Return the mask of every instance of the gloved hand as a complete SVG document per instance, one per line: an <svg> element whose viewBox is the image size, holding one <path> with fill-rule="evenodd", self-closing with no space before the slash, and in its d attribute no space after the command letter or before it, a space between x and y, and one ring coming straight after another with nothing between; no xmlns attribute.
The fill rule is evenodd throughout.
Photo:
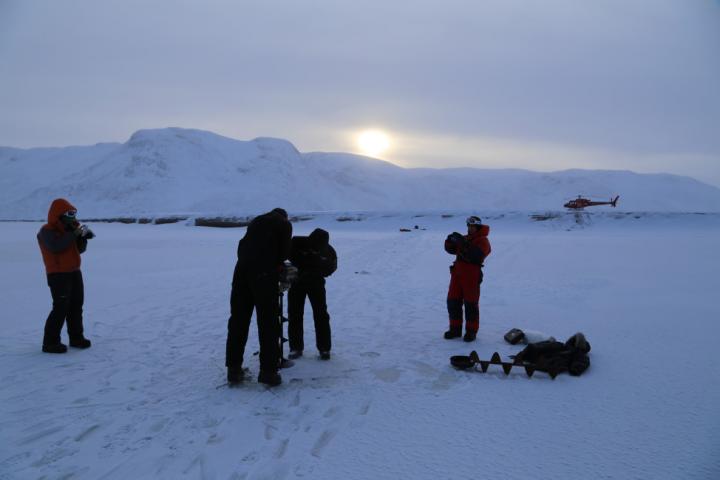
<svg viewBox="0 0 720 480"><path fill-rule="evenodd" d="M95 237L95 234L85 225L78 225L76 229L73 232L76 236L87 239L91 239Z"/></svg>
<svg viewBox="0 0 720 480"><path fill-rule="evenodd" d="M285 291L289 289L293 282L297 280L298 276L298 269L288 261L285 261L280 267L279 284L281 291Z"/></svg>

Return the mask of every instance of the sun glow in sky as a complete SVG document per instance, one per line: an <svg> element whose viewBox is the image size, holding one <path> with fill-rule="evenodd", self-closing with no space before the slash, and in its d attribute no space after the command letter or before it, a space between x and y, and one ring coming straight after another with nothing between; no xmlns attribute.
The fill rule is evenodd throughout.
<svg viewBox="0 0 720 480"><path fill-rule="evenodd" d="M500 0L453 2L453 8L440 9L431 1L312 2L313 9L299 1L252 2L156 0L152 2L75 0L0 1L0 145L23 148L124 142L138 129L174 126L205 130L240 140L271 136L286 139L303 152L351 151L409 167L525 168L535 170L584 169L616 169L686 175L720 186L720 98L717 87L720 70L720 10L718 1L643 0L592 2L557 0L523 3L523 15L518 16L518 3Z"/></svg>
<svg viewBox="0 0 720 480"><path fill-rule="evenodd" d="M390 137L384 132L380 130L364 130L357 137L357 146L362 154L374 157L381 155L388 150L391 144Z"/></svg>

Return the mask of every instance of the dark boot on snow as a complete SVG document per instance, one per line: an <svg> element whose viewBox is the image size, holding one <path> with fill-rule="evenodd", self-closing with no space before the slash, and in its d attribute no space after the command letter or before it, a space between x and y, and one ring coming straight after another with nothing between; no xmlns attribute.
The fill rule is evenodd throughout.
<svg viewBox="0 0 720 480"><path fill-rule="evenodd" d="M46 353L66 353L67 351L67 346L61 343L56 344L44 345L42 347L42 351Z"/></svg>
<svg viewBox="0 0 720 480"><path fill-rule="evenodd" d="M452 339L457 338L462 336L462 332L461 329L451 328L449 330L444 333L444 338L447 339Z"/></svg>
<svg viewBox="0 0 720 480"><path fill-rule="evenodd" d="M234 386L242 383L244 379L244 373L242 367L228 367L227 372L227 380L229 385Z"/></svg>
<svg viewBox="0 0 720 480"><path fill-rule="evenodd" d="M325 360L329 360L331 357L330 352L328 351L319 351L320 359Z"/></svg>
<svg viewBox="0 0 720 480"><path fill-rule="evenodd" d="M280 385L282 382L281 376L276 372L269 371L265 371L261 370L258 377L258 382L265 384L271 387Z"/></svg>
<svg viewBox="0 0 720 480"><path fill-rule="evenodd" d="M467 331L464 336L462 341L469 342L473 341L477 338L476 337L477 332L473 331Z"/></svg>
<svg viewBox="0 0 720 480"><path fill-rule="evenodd" d="M91 341L83 337L81 337L77 338L71 339L69 343L71 347L75 348L84 349L89 348L91 345Z"/></svg>

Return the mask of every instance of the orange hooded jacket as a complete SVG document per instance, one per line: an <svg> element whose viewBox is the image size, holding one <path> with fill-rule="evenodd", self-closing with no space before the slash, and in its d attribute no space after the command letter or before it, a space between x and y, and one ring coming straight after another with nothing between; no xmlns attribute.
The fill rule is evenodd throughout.
<svg viewBox="0 0 720 480"><path fill-rule="evenodd" d="M60 198L53 201L48 211L48 223L42 226L37 237L47 274L79 271L81 263L80 253L74 232L68 232L60 220L61 215L76 208L69 201ZM52 241L51 245L48 240Z"/></svg>
<svg viewBox="0 0 720 480"><path fill-rule="evenodd" d="M491 254L491 246L488 239L490 228L488 225L482 224L484 225L480 225L478 231L472 234L465 235L466 237L471 244L479 248L482 252L484 258Z"/></svg>

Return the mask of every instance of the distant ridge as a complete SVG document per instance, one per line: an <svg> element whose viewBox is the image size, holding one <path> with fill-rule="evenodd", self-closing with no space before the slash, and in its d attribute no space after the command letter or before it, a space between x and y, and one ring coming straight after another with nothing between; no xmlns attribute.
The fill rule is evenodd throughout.
<svg viewBox="0 0 720 480"><path fill-rule="evenodd" d="M527 170L458 168L446 169L406 169L384 161L347 153L301 153L287 140L263 137L248 141L240 141L205 131L179 128L137 130L126 143L103 143L92 146L26 149L0 147L0 219L40 219L45 217L50 200L57 197L68 197L86 216L101 217L191 215L249 215L281 205L292 211L434 211L453 210L494 211L506 210L519 211L561 210L564 202L580 194L600 199L621 195L617 211L720 212L720 189L688 177L666 174L640 174L629 171L581 170L576 169L553 172L536 172Z"/></svg>

